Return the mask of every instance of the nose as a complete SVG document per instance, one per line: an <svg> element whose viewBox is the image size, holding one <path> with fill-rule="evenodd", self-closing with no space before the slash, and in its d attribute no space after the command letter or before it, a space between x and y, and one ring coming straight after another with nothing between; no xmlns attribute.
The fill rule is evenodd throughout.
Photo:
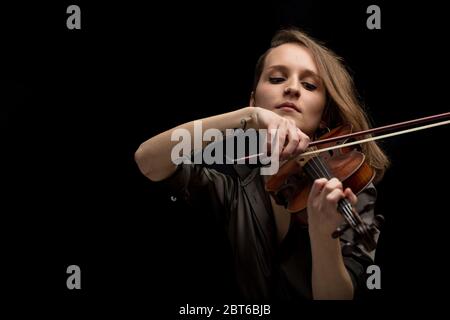
<svg viewBox="0 0 450 320"><path fill-rule="evenodd" d="M300 91L297 86L294 83L290 82L292 83L288 83L286 87L284 89L284 94L288 96L291 96L296 98L300 97Z"/></svg>

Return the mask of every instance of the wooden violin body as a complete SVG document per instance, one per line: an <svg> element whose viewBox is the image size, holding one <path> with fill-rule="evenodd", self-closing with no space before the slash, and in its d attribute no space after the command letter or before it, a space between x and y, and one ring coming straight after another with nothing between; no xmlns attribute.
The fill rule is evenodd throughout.
<svg viewBox="0 0 450 320"><path fill-rule="evenodd" d="M289 212L299 212L306 208L306 203L313 180L306 173L303 168L312 157L306 157L291 160L282 165L277 174L270 177L266 184L266 190L273 195L278 204L285 205ZM375 173L372 167L367 164L364 154L356 149L343 148L327 152L320 153L314 156L320 157L322 162L325 163L332 177L335 177L340 180L345 188L348 187L356 194L365 189L375 177ZM351 127L348 125L334 129L321 138L326 138L351 133ZM335 143L321 145L324 149Z"/></svg>
<svg viewBox="0 0 450 320"><path fill-rule="evenodd" d="M375 176L375 171L366 161L365 155L356 148L344 147L308 156L298 157L288 161L281 166L277 174L270 177L266 183L266 189L274 198L277 203L286 207L289 212L294 213L304 210L307 206L308 196L314 180L320 178L330 179L334 177L342 182L344 189L348 187L356 194L362 191L371 183ZM349 227L353 228L357 233L359 239L370 252L377 246L373 236L378 225L370 226L366 225L352 207L346 198L339 201L338 211L342 213L347 223L333 233L333 237L338 237ZM352 128L348 124L334 129L325 135L321 139L350 134ZM335 142L322 144L320 148L327 148L337 143ZM307 216L304 214L299 217L302 223L307 223Z"/></svg>

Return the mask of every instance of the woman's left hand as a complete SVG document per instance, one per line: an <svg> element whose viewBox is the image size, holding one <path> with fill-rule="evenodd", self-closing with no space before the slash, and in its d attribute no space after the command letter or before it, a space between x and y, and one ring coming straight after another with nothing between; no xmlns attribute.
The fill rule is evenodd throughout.
<svg viewBox="0 0 450 320"><path fill-rule="evenodd" d="M344 222L344 218L342 216L337 210L338 201L343 198L347 198L353 206L357 203L357 198L350 188L343 189L342 183L337 178L333 178L329 180L322 178L314 181L313 185L310 191L307 205L309 232L314 234L331 238L331 234Z"/></svg>

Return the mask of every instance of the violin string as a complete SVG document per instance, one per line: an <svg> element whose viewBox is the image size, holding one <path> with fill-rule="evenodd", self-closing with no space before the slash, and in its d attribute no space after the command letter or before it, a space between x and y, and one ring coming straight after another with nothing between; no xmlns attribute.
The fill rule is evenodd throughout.
<svg viewBox="0 0 450 320"><path fill-rule="evenodd" d="M307 164L311 163L309 167L313 170L314 175L316 179L319 178L324 177L328 179L331 179L331 175L321 160L322 159L317 159L317 157L312 157L308 163ZM354 221L353 213L348 206L348 200L344 199L344 203L340 202L338 205L340 208L344 217L352 226L356 226L357 224L355 220Z"/></svg>
<svg viewBox="0 0 450 320"><path fill-rule="evenodd" d="M356 226L358 224L356 220L357 220L353 213L352 206L346 198L339 202L338 206L341 210L344 217L352 226ZM321 171L327 179L331 179L333 177L332 176L326 165L325 165L320 157L313 157L312 159L314 164L319 168L319 172Z"/></svg>
<svg viewBox="0 0 450 320"><path fill-rule="evenodd" d="M338 206L344 211L343 214L345 218L347 218L348 222L352 225L356 225L357 224L353 216L353 214L348 206L352 206L348 203L348 200L344 200L343 203L339 203ZM325 165L321 160L320 158L314 157L313 156L312 163L316 166L317 166L318 171L322 174L322 177L326 177L327 179L331 179L332 177L329 171Z"/></svg>
<svg viewBox="0 0 450 320"><path fill-rule="evenodd" d="M341 202L339 202L338 206L341 210L344 217L351 225L356 226L356 222L350 209L349 206L352 206L347 202L349 201L345 199ZM323 171L328 179L331 179L332 177L329 171L323 163L320 158L315 157L313 158L318 158L313 160L313 163L320 168L323 168L319 171Z"/></svg>
<svg viewBox="0 0 450 320"><path fill-rule="evenodd" d="M317 157L312 157L307 163L311 163L311 167L314 171L317 178L325 177L331 180L332 176L327 167L323 162L321 158ZM357 225L356 218L351 208L352 207L348 200L344 198L343 200L339 202L338 206L341 210L341 212L346 219L350 225L355 226ZM317 149L317 147L312 147L309 149ZM317 173L318 170L320 174ZM317 172L316 170L317 167Z"/></svg>

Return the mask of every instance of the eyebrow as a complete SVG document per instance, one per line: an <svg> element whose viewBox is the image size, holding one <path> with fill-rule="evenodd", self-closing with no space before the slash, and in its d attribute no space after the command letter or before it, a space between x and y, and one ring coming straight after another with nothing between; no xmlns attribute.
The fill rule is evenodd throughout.
<svg viewBox="0 0 450 320"><path fill-rule="evenodd" d="M315 78L320 81L322 81L322 77L310 69L304 69L302 72L302 74L306 74L306 76L311 76ZM273 69L286 71L290 69L287 66L283 65L273 65L267 68L268 70Z"/></svg>

